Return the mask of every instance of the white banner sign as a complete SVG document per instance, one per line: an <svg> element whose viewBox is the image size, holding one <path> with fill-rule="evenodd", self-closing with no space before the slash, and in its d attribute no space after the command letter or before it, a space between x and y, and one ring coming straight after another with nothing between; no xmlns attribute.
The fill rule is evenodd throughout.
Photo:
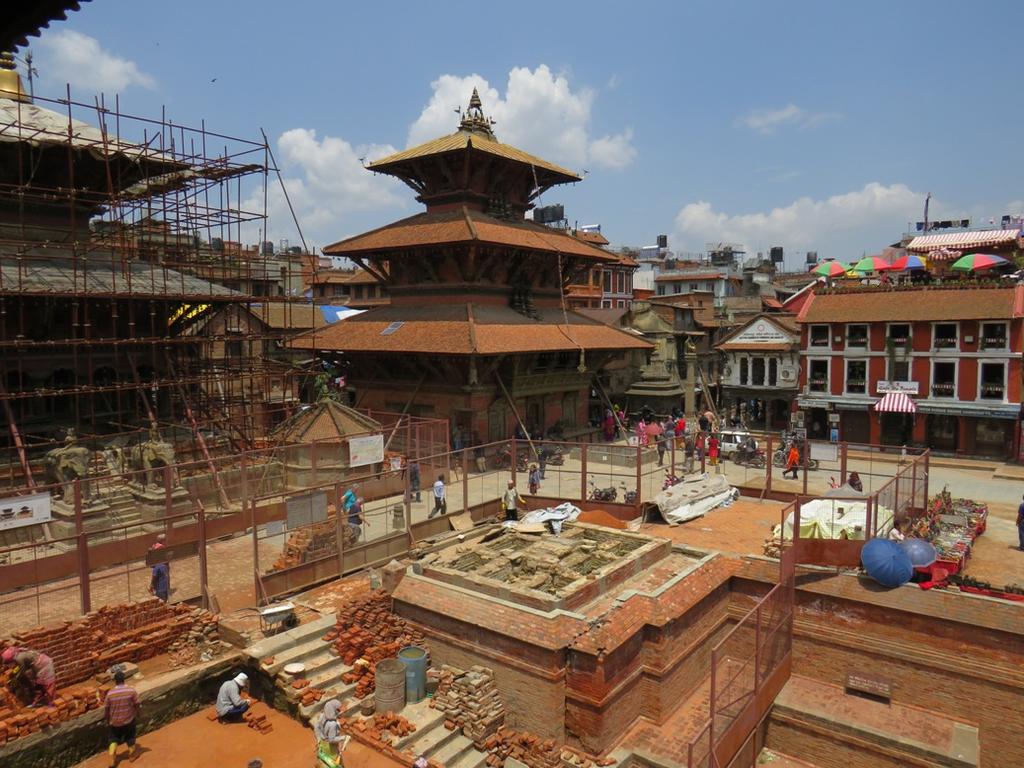
<svg viewBox="0 0 1024 768"><path fill-rule="evenodd" d="M729 343L777 343L782 342L789 343L795 341L795 337L783 331L772 323L765 320L759 320L729 340Z"/></svg>
<svg viewBox="0 0 1024 768"><path fill-rule="evenodd" d="M896 392L915 396L919 394L919 383L915 381L891 381L879 380L877 383L877 392L881 394Z"/></svg>
<svg viewBox="0 0 1024 768"><path fill-rule="evenodd" d="M355 467L384 462L384 438L382 434L354 438L349 439L349 467Z"/></svg>
<svg viewBox="0 0 1024 768"><path fill-rule="evenodd" d="M51 499L49 493L43 493L3 499L0 499L0 530L10 529L30 525L49 522L52 518L51 509Z"/></svg>

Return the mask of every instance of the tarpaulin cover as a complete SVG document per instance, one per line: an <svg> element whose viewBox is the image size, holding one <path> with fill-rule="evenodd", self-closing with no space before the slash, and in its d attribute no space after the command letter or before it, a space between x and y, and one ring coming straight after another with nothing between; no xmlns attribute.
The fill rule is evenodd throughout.
<svg viewBox="0 0 1024 768"><path fill-rule="evenodd" d="M868 540L861 552L861 563L868 575L884 586L893 587L899 586L910 581L913 574L913 566L907 553L898 543L887 539L876 539Z"/></svg>

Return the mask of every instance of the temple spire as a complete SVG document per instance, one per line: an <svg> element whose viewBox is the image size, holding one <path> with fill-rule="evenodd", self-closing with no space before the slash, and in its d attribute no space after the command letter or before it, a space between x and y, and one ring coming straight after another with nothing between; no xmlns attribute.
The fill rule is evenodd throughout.
<svg viewBox="0 0 1024 768"><path fill-rule="evenodd" d="M495 122L485 116L482 107L482 102L479 95L478 90L474 87L467 110L463 113L458 130L483 134L493 139L494 135L492 127Z"/></svg>

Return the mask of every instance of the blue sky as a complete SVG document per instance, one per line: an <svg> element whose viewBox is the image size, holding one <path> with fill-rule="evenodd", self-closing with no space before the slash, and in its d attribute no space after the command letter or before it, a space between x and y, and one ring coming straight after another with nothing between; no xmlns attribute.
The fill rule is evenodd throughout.
<svg viewBox="0 0 1024 768"><path fill-rule="evenodd" d="M1024 211L1019 133L1024 110L1017 90L1020 6L1011 2L691 2L667 3L577 2L491 6L477 2L291 3L95 0L32 41L40 93L55 94L70 79L75 96L88 101L97 90L120 93L123 110L157 115L163 106L176 121L258 139L261 126L271 138L309 240L321 245L419 211L407 188L362 170L358 160L452 131L473 84L481 85L485 109L495 115L498 138L588 174L584 183L545 194L544 203L562 202L571 221L600 225L613 244L645 245L666 232L676 251L702 250L709 241L740 241L755 251L782 244L792 267L806 249L845 260L880 250L920 216L926 191L933 193L932 213L977 219ZM271 234L296 241L279 195L271 199Z"/></svg>

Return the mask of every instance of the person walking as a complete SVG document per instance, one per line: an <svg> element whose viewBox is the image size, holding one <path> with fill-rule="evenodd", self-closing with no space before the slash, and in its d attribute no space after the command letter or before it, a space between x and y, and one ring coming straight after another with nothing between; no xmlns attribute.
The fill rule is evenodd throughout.
<svg viewBox="0 0 1024 768"><path fill-rule="evenodd" d="M717 467L719 462L720 442L716 434L712 434L708 442L708 454L711 465Z"/></svg>
<svg viewBox="0 0 1024 768"><path fill-rule="evenodd" d="M440 474L433 486L434 502L434 507L428 516L428 519L447 512L446 497L446 489L444 481L444 475Z"/></svg>
<svg viewBox="0 0 1024 768"><path fill-rule="evenodd" d="M248 685L248 676L244 673L240 673L233 678L224 682L219 689L215 706L219 722L239 721L250 706L249 701L241 695Z"/></svg>
<svg viewBox="0 0 1024 768"><path fill-rule="evenodd" d="M536 495L539 489L540 482L542 478L540 471L537 465L531 465L528 478L529 486L529 491L531 495Z"/></svg>
<svg viewBox="0 0 1024 768"><path fill-rule="evenodd" d="M36 707L42 705L52 705L56 695L56 678L54 664L52 660L47 654L23 647L13 646L4 650L0 658L4 664L12 664L17 667L16 674L17 680L32 690L34 697L30 707Z"/></svg>
<svg viewBox="0 0 1024 768"><path fill-rule="evenodd" d="M414 501L421 502L421 483L420 466L418 460L413 460L409 465L410 496L415 495Z"/></svg>
<svg viewBox="0 0 1024 768"><path fill-rule="evenodd" d="M666 450L666 442L670 439L666 432L663 431L655 437L658 459L657 466L661 467L664 463L664 458Z"/></svg>
<svg viewBox="0 0 1024 768"><path fill-rule="evenodd" d="M784 477L791 472L794 480L798 479L798 470L800 462L800 455L795 443L791 443L787 455L787 465L786 469L783 473Z"/></svg>
<svg viewBox="0 0 1024 768"><path fill-rule="evenodd" d="M689 474L693 472L694 466L694 462L695 444L694 439L691 435L687 434L684 437L684 474Z"/></svg>
<svg viewBox="0 0 1024 768"><path fill-rule="evenodd" d="M538 452L538 465L540 477L541 480L545 479L546 467L548 456L548 448L542 445Z"/></svg>
<svg viewBox="0 0 1024 768"><path fill-rule="evenodd" d="M506 521L513 521L518 520L518 507L520 503L526 504L515 487L515 481L510 479L501 500L501 505L504 512Z"/></svg>
<svg viewBox="0 0 1024 768"><path fill-rule="evenodd" d="M315 723L314 730L317 741L317 756L319 763L324 768L341 768L342 764L341 755L347 745L349 737L343 736L338 718L341 710L341 702L335 697L327 702Z"/></svg>
<svg viewBox="0 0 1024 768"><path fill-rule="evenodd" d="M116 753L118 745L126 745L129 750L129 759L134 762L139 752L136 740L136 719L140 710L139 698L135 689L125 684L126 677L123 669L117 669L114 673L113 678L115 685L106 695L104 707L104 716L110 732L110 742L108 748L111 768L117 764Z"/></svg>
<svg viewBox="0 0 1024 768"><path fill-rule="evenodd" d="M165 562L160 562L154 564L151 568L151 579L149 587L149 593L156 596L162 601L166 603L169 599L169 565Z"/></svg>
<svg viewBox="0 0 1024 768"><path fill-rule="evenodd" d="M1020 551L1024 552L1024 501L1021 502L1023 503L1019 506L1016 521L1018 531L1019 545Z"/></svg>
<svg viewBox="0 0 1024 768"><path fill-rule="evenodd" d="M368 524L363 513L363 507L364 499L360 496L349 509L347 522L353 534L355 542L358 542L361 536L363 526Z"/></svg>

